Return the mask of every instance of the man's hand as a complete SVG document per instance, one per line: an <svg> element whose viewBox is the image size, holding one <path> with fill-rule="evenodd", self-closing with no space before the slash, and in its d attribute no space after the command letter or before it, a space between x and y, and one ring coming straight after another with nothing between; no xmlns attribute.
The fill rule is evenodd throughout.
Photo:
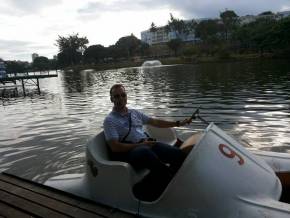
<svg viewBox="0 0 290 218"><path fill-rule="evenodd" d="M192 118L187 118L182 121L180 121L179 126L189 125L192 121Z"/></svg>

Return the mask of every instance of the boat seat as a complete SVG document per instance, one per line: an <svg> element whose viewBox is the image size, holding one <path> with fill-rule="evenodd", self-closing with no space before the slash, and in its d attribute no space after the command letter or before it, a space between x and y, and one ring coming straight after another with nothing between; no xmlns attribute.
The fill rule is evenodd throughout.
<svg viewBox="0 0 290 218"><path fill-rule="evenodd" d="M145 132L152 138L154 138L163 143L168 144L173 146L176 142L177 140L177 136L176 132L174 128L160 128L149 125L146 125L144 128Z"/></svg>
<svg viewBox="0 0 290 218"><path fill-rule="evenodd" d="M93 138L88 145L87 152L89 152L95 161L99 168L106 166L107 171L113 170L109 168L120 167L126 168L126 169L129 173L130 177L128 182L130 182L132 186L142 180L142 178L149 173L149 169L143 169L137 170L132 167L129 163L118 161L111 160L110 156L110 152L108 146L105 141L105 137L103 132Z"/></svg>

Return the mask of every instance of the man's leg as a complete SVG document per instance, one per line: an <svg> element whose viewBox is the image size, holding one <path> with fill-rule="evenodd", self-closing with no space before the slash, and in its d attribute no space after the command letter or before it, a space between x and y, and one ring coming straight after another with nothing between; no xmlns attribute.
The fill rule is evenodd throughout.
<svg viewBox="0 0 290 218"><path fill-rule="evenodd" d="M152 172L156 172L156 174L163 174L168 173L168 168L163 161L159 159L158 155L149 147L146 145L141 145L137 147L128 152L127 156L126 156L128 163L129 163L135 168L146 168L150 170Z"/></svg>
<svg viewBox="0 0 290 218"><path fill-rule="evenodd" d="M127 160L133 167L138 168L146 168L150 170L150 173L139 183L134 187L134 192L139 199L151 201L156 199L163 191L166 187L172 177L172 174L169 169L158 157L152 150L151 148L146 145L142 146L142 145L135 148L129 152L127 156Z"/></svg>
<svg viewBox="0 0 290 218"><path fill-rule="evenodd" d="M174 175L176 173L182 164L186 157L186 155L183 151L178 148L165 144L160 142L156 142L156 143L152 148L152 150L158 157L162 162L170 164L170 168L172 169Z"/></svg>

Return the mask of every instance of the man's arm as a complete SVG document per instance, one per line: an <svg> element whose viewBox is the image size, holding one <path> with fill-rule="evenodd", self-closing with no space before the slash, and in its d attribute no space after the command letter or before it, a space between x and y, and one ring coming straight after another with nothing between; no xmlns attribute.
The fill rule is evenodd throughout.
<svg viewBox="0 0 290 218"><path fill-rule="evenodd" d="M111 140L106 142L108 143L110 147L113 152L125 152L129 151L134 148L142 144L142 145L146 145L150 147L152 147L153 146L155 142L149 141L144 141L141 143L124 143L120 142L117 140Z"/></svg>
<svg viewBox="0 0 290 218"><path fill-rule="evenodd" d="M186 124L190 124L192 120L190 117L190 119L186 119L182 121L169 121L161 120L153 118L151 118L148 120L148 124L159 128L166 128L175 127L184 126Z"/></svg>

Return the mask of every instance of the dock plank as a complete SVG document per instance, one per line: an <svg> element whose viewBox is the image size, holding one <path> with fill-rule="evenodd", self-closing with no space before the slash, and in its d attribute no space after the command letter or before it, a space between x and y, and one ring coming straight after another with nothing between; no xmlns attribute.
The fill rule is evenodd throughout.
<svg viewBox="0 0 290 218"><path fill-rule="evenodd" d="M89 200L78 197L37 183L4 173L0 174L0 204L2 199L5 199L4 204L12 205L14 208L17 204L17 209L30 213L34 216L39 217L54 217L57 213L58 217L101 217L124 218L132 218L134 215L123 212L101 204L98 204ZM40 207L46 210L48 214L43 214L38 211ZM27 205L29 205L34 209L31 211L26 211Z"/></svg>
<svg viewBox="0 0 290 218"><path fill-rule="evenodd" d="M40 79L45 78L58 77L58 75L56 74L45 74L41 75L41 74L39 75L30 75L16 76L8 77L0 78L0 82L8 82L25 79Z"/></svg>
<svg viewBox="0 0 290 218"><path fill-rule="evenodd" d="M52 210L50 210L39 205L17 196L9 193L5 191L1 190L0 191L0 198L3 203L3 199L4 200L6 204L13 206L16 208L20 211L22 211L28 214L32 214L33 216L40 217L54 218L57 217L61 218L65 218L70 217Z"/></svg>
<svg viewBox="0 0 290 218"><path fill-rule="evenodd" d="M28 181L24 179L18 178L12 175L8 175L0 177L0 180L2 180L12 184L16 186L18 186L31 191L32 192L39 193L45 196L56 199L61 202L64 202L72 205L75 207L92 212L93 212L105 217L112 217L112 218L116 217L121 218L119 217L126 218L133 217L130 213L130 215L126 213L121 213L117 210L112 210L112 208L101 204L97 204L94 202L88 200L73 196L70 194L60 191L59 190L55 191L55 189L39 184L38 183L36 187L31 181Z"/></svg>
<svg viewBox="0 0 290 218"><path fill-rule="evenodd" d="M0 177L0 180L4 181L8 183L12 184L17 187L20 187L27 190L32 192L33 193L37 193L48 197L56 200L60 202L66 203L70 205L94 212L100 212L97 207L96 204L92 204L85 202L81 202L77 199L73 198L68 194L58 190L57 192L52 192L53 189L52 189L48 187L43 188L43 187L40 183L36 186L32 183L21 180L10 175L11 176ZM108 210L104 209L101 206L100 208L105 211L104 212L105 215L108 214Z"/></svg>
<svg viewBox="0 0 290 218"><path fill-rule="evenodd" d="M1 202L0 203L0 218L12 217L15 218L32 218L37 217L30 214L25 213L16 209Z"/></svg>
<svg viewBox="0 0 290 218"><path fill-rule="evenodd" d="M15 188L15 186L11 185L11 184L0 181L0 190L3 189L7 192L8 192L17 196L23 199L23 200L27 200L31 202L40 206L45 207L50 210L60 213L64 213L65 215L73 217L73 216L82 217L88 217L92 215L92 213L82 210L69 204L64 203L52 198L48 198L48 197L25 189L19 188Z"/></svg>

